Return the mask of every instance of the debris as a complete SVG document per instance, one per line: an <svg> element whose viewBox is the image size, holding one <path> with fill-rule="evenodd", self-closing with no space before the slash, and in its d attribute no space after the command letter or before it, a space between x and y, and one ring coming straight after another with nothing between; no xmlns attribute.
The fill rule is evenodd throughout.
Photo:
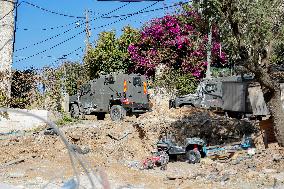
<svg viewBox="0 0 284 189"><path fill-rule="evenodd" d="M72 144L72 147L74 151L80 154L86 154L90 152L90 148L88 147L84 147L82 148L74 144Z"/></svg>
<svg viewBox="0 0 284 189"><path fill-rule="evenodd" d="M162 171L167 169L167 165L169 161L169 157L167 153L163 151L159 151L161 152L157 152L154 156L149 157L144 160L143 159L142 165L142 169L152 169L157 166L160 166Z"/></svg>
<svg viewBox="0 0 284 189"><path fill-rule="evenodd" d="M3 163L1 167L5 167L18 164L23 162L26 160L22 158L14 160L4 163L4 165Z"/></svg>
<svg viewBox="0 0 284 189"><path fill-rule="evenodd" d="M54 128L50 127L45 130L44 131L44 135L58 135L58 134L55 130Z"/></svg>
<svg viewBox="0 0 284 189"><path fill-rule="evenodd" d="M280 182L283 182L284 180L284 172L279 172L281 173L274 174L273 177Z"/></svg>
<svg viewBox="0 0 284 189"><path fill-rule="evenodd" d="M274 154L273 157L273 161L278 162L281 160L284 160L284 157L280 154Z"/></svg>
<svg viewBox="0 0 284 189"><path fill-rule="evenodd" d="M71 179L64 183L64 185L60 188L63 189L74 189L78 188L78 185L76 181L72 178L73 179Z"/></svg>
<svg viewBox="0 0 284 189"><path fill-rule="evenodd" d="M248 154L251 158L251 156L255 155L256 151L256 149L254 148L249 148L247 151Z"/></svg>
<svg viewBox="0 0 284 189"><path fill-rule="evenodd" d="M89 154L77 156L86 160L95 171L101 167L106 171L111 188L117 188L128 184L133 188L138 185L142 188L186 188L190 186L197 188L207 188L213 186L217 188L230 188L235 189L244 186L249 182L249 188L273 188L273 178L278 177L276 186L282 186L280 181L284 167L283 161L284 153L283 148L277 146L261 150L257 148L252 158L248 155L247 150L237 150L235 144L239 147L242 136L253 131L253 126L249 122L229 118L225 119L209 111L192 108L180 108L169 111L161 109L160 114L155 111L144 114L138 118L132 117L127 117L119 124L112 122L108 116L102 121L85 120L70 126L64 126L60 128L72 145L77 153ZM0 140L0 162L8 162L12 159L18 159L25 157L24 163L19 163L14 166L1 168L0 175L9 183L21 183L21 180L29 180L28 182L33 183L33 188L41 188L41 184L48 182L50 176L56 171L66 168L63 178L71 178L70 171L72 169L66 149L60 138L48 135L43 136L43 132L34 132L19 136L11 135L5 136L5 140ZM165 164L166 171L160 171L161 164L150 165L154 170L140 171L144 157L153 157L152 151L157 151L157 142L164 137L163 133L167 133L167 138L172 138L175 146L180 147L174 150L182 150L185 146L186 138L201 137L209 146L222 147L232 151L233 156L222 163L213 160L208 157L201 158L200 164L190 164L185 162L186 154L181 155L177 158L170 156L172 160L181 160ZM26 170L25 178L8 178L9 173ZM264 173L262 169L273 169L277 171ZM61 176L59 182L55 186L62 186ZM87 179L82 179L79 184L84 183ZM40 176L42 180L35 179L36 176ZM208 120L202 125L203 120ZM94 123L98 127L93 127Z"/></svg>
<svg viewBox="0 0 284 189"><path fill-rule="evenodd" d="M109 133L108 132L107 136L114 140L118 141L124 139L125 138L130 134L132 134L132 132L126 132L125 134L118 138Z"/></svg>

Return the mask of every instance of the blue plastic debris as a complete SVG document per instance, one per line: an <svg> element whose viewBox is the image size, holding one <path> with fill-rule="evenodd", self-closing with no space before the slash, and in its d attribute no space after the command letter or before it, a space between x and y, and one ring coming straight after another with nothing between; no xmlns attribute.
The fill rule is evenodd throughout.
<svg viewBox="0 0 284 189"><path fill-rule="evenodd" d="M78 184L77 183L74 179L73 177L70 181L69 179L66 183L65 181L64 185L60 188L63 189L74 189L78 188Z"/></svg>

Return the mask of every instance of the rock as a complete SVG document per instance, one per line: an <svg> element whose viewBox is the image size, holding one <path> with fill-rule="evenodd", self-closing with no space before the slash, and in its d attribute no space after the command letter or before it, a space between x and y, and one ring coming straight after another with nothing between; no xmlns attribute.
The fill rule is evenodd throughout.
<svg viewBox="0 0 284 189"><path fill-rule="evenodd" d="M225 182L229 180L230 179L230 175L228 174L224 174L226 175L223 175L220 179L221 182Z"/></svg>
<svg viewBox="0 0 284 189"><path fill-rule="evenodd" d="M17 164L24 162L26 160L24 158L20 158L20 159L13 160L5 163L6 164L1 165L1 167L4 167Z"/></svg>
<svg viewBox="0 0 284 189"><path fill-rule="evenodd" d="M281 160L283 160L284 158L282 155L278 154L274 154L272 159L274 160L272 161L279 162Z"/></svg>
<svg viewBox="0 0 284 189"><path fill-rule="evenodd" d="M274 178L280 182L284 182L284 172L279 172L281 173L274 174L273 177Z"/></svg>
<svg viewBox="0 0 284 189"><path fill-rule="evenodd" d="M201 164L207 165L211 165L215 162L211 159L209 158L202 158L200 161Z"/></svg>
<svg viewBox="0 0 284 189"><path fill-rule="evenodd" d="M90 148L86 146L79 147L79 146L73 144L73 145L70 146L75 150L73 151L75 151L80 154L86 154L90 152Z"/></svg>
<svg viewBox="0 0 284 189"><path fill-rule="evenodd" d="M45 129L43 134L46 135L58 135L58 134L54 128L50 127L48 128L46 130Z"/></svg>
<svg viewBox="0 0 284 189"><path fill-rule="evenodd" d="M20 178L25 176L25 172L13 172L15 173L11 173L6 177L11 178Z"/></svg>
<svg viewBox="0 0 284 189"><path fill-rule="evenodd" d="M212 173L211 173L205 178L208 180L216 180L218 177L218 173L214 172Z"/></svg>
<svg viewBox="0 0 284 189"><path fill-rule="evenodd" d="M268 173L276 173L278 171L275 169L266 169L266 168L262 170L262 172L267 174Z"/></svg>

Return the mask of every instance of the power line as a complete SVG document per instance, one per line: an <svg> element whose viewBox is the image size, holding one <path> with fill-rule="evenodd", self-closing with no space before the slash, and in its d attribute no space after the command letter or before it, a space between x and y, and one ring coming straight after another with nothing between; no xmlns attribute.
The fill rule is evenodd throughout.
<svg viewBox="0 0 284 189"><path fill-rule="evenodd" d="M18 62L29 59L33 57L44 53L48 51L48 50L52 50L54 48L67 42L81 34L85 32L85 28L84 30L67 39L53 46L48 49L46 49L37 53L26 57L15 61L16 62Z"/></svg>
<svg viewBox="0 0 284 189"><path fill-rule="evenodd" d="M45 30L43 31L57 29L66 27L72 25L78 24L80 21L76 21L68 24L57 26L47 28L43 28L40 30ZM93 21L94 21L100 18L105 18L102 16L105 16L117 11L120 9L121 9L130 4L131 3L127 3L115 9L110 12L103 14L99 17L92 20ZM23 30L27 30L29 29L25 29ZM84 24L83 22L82 24ZM19 29L18 27L17 29Z"/></svg>
<svg viewBox="0 0 284 189"><path fill-rule="evenodd" d="M152 4L151 5L144 8L137 12L129 14L123 18L121 18L118 20L105 25L100 26L96 28L96 27L93 29L97 29L109 26L110 25L114 24L120 21L125 20L130 17L138 14L143 12L144 10L149 8L157 4L159 2L156 2Z"/></svg>
<svg viewBox="0 0 284 189"><path fill-rule="evenodd" d="M81 46L76 49L67 54L63 54L61 57L57 58L57 60L50 64L54 65L61 60L58 59L63 58L64 58L76 52L81 49L83 49L83 46Z"/></svg>
<svg viewBox="0 0 284 189"><path fill-rule="evenodd" d="M1 18L0 19L1 20L3 20L5 17L14 12L14 10L20 6L22 2L19 3L15 6L14 6L12 10L11 10L5 15ZM9 2L11 1L6 1Z"/></svg>
<svg viewBox="0 0 284 189"><path fill-rule="evenodd" d="M41 44L52 39L59 37L59 36L64 34L74 29L74 28L70 28L72 29L69 29L65 31L62 33L58 34L46 39L30 45L24 47L19 49L16 49L15 52L17 52L28 48L31 47ZM76 28L78 27L74 27Z"/></svg>
<svg viewBox="0 0 284 189"><path fill-rule="evenodd" d="M128 3L116 9L109 13L105 14L104 14L98 18L93 19L92 21L94 21L100 18L103 19L107 19L114 18L123 17L135 14L141 14L146 13L153 12L161 10L168 9L178 6L180 6L180 4L170 5L172 6L167 6L154 9L150 10L143 11L139 13L132 13L117 15L108 16L104 16L112 13L131 3ZM41 28L41 30L45 30L43 31L57 29L66 27L71 25L80 24L81 24L80 21L76 21L71 23L59 26L52 27L46 28ZM181 4L185 4L187 2L182 2ZM30 30L25 28L25 29L22 30ZM84 24L83 22L82 24ZM17 29L19 29L18 27Z"/></svg>
<svg viewBox="0 0 284 189"><path fill-rule="evenodd" d="M106 17L107 16L101 17L107 19L112 18L123 17L131 15L143 14L144 13L154 12L159 10L168 9L173 7L180 6L179 4L177 4L173 5L164 7L157 8L155 9L142 11L138 13L136 13L138 12L125 14L117 15L108 16Z"/></svg>
<svg viewBox="0 0 284 189"><path fill-rule="evenodd" d="M19 49L15 50L15 52L23 50L28 48L31 47L41 44L52 39L59 37L59 36L64 34L76 28L77 28L79 27L77 26L74 28L72 28L67 30L62 33L56 35L46 39L30 45L24 47ZM124 7L130 3L128 3L115 9L108 13L104 14L105 15L111 14L112 13ZM98 19L97 17L96 19Z"/></svg>
<svg viewBox="0 0 284 189"><path fill-rule="evenodd" d="M67 17L81 19L85 19L85 17L79 16L77 16L69 15L57 12L50 10L47 9L34 4L26 1L22 1L22 2L31 6L35 8L37 8L43 11L53 14L62 16Z"/></svg>
<svg viewBox="0 0 284 189"><path fill-rule="evenodd" d="M46 51L51 50L56 47L72 39L85 32L86 31L84 28L84 30L78 33L70 38L67 39L53 46L48 49L46 49L37 53L21 59L14 61L16 62L20 62L24 60L26 60L43 53L48 52ZM98 28L94 28L96 29L108 26L112 24L116 23L120 21L125 20L130 17L136 14L134 13L126 17L120 19L111 23L97 27ZM157 4L159 2L156 2L152 4L151 5L144 8L137 12L135 13L138 13L145 10L146 9L147 9Z"/></svg>
<svg viewBox="0 0 284 189"><path fill-rule="evenodd" d="M42 31L51 30L58 29L70 26L71 25L77 25L75 24L79 23L79 21L76 21L68 24L57 26L52 27L40 28L36 29L39 30L44 30ZM24 28L23 30L27 31L31 29ZM16 28L19 29L21 28Z"/></svg>

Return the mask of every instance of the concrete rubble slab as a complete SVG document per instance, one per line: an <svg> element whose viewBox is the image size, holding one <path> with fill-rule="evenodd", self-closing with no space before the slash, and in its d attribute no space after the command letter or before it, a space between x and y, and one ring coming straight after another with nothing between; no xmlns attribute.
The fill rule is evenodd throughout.
<svg viewBox="0 0 284 189"><path fill-rule="evenodd" d="M8 118L0 117L0 133L8 133L12 131L17 131L30 130L35 128L41 126L45 125L45 123L38 119L34 117L25 115L21 113L9 112L8 110ZM49 117L49 112L45 110L35 110L19 109L22 111L28 112L41 117L47 120Z"/></svg>

